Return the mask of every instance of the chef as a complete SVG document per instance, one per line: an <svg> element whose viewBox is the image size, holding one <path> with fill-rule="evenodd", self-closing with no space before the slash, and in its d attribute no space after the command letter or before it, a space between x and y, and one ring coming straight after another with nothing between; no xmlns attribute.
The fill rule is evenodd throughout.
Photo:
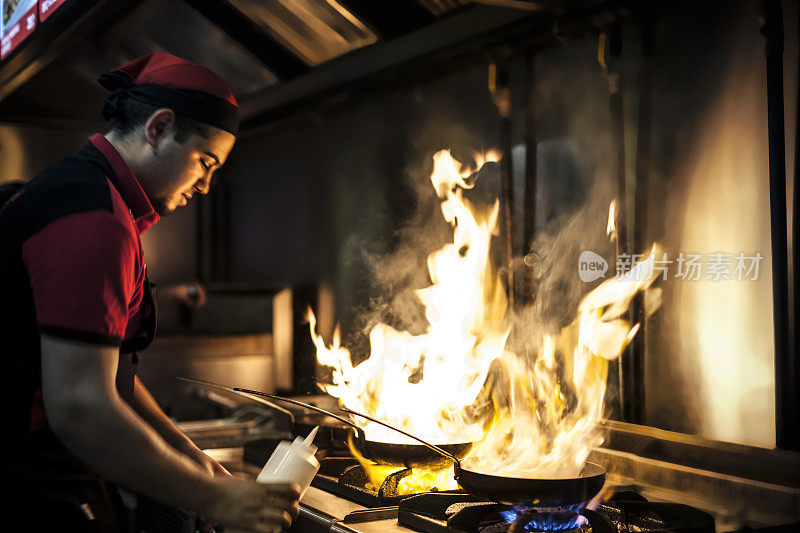
<svg viewBox="0 0 800 533"><path fill-rule="evenodd" d="M118 484L167 504L191 510L220 523L260 532L288 526L297 513L298 490L293 484L262 485L235 478L191 442L161 410L135 373L136 353L151 343L155 329L155 309L139 236L162 217L187 204L195 194L207 194L213 173L224 164L235 142L238 124L237 101L222 79L204 66L161 52L151 53L100 77L99 83L110 92L101 112L109 124L106 134L93 134L79 151L55 164L24 185L0 210L0 381L6 414L5 440L12 445L1 460L5 494L4 527L15 524L25 531L118 531L123 524Z"/></svg>

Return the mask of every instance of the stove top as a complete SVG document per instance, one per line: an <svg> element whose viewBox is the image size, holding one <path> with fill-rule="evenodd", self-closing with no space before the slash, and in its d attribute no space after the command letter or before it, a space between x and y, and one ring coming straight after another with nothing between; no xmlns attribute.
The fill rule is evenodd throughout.
<svg viewBox="0 0 800 533"><path fill-rule="evenodd" d="M405 499L399 504L398 517L399 524L424 533L502 533L560 531L584 533L655 532L694 533L715 533L714 517L706 513L688 506L677 504L649 502L633 491L622 491L593 510L575 506L567 508L519 508L478 500L464 494L424 494Z"/></svg>
<svg viewBox="0 0 800 533"><path fill-rule="evenodd" d="M397 495L397 483L408 471L401 470L387 477L379 488L370 487L363 467L353 458L336 457L322 459L320 470L312 483L316 494L328 503L331 498L344 502L352 502L343 517L330 519L336 531L364 531L382 524L384 532L393 521L392 530L428 533L500 533L560 531L579 533L663 532L686 533L715 533L714 519L711 515L686 505L650 502L629 487L618 488L615 495L593 509L588 509L581 505L564 508L518 508L477 499L461 491L430 492L413 495Z"/></svg>
<svg viewBox="0 0 800 533"><path fill-rule="evenodd" d="M797 533L800 529L796 518L777 522L785 525L764 529L765 523L754 528L743 527L745 509L750 514L800 501L800 492L794 490L667 464L651 464L642 458L605 451L603 457L615 470L611 481L616 488L614 495L593 509L579 507L566 509L516 508L476 499L462 492L432 492L406 496L397 494L397 483L408 471L400 470L385 480L380 488L370 487L363 469L353 457L321 457L321 469L301 502L300 516L292 528L293 532L334 532L338 533L443 532L495 533L531 531L566 531L575 533L688 532L695 533L768 531L772 533ZM280 438L250 442L244 446L243 454L246 462L260 466L264 464ZM723 506L713 505L690 490L704 487L714 492ZM685 490L670 490L657 483L637 484L639 479L682 486ZM648 468L632 468L631 465L644 465ZM320 450L324 454L336 453L331 450Z"/></svg>
<svg viewBox="0 0 800 533"><path fill-rule="evenodd" d="M328 531L340 533L415 532L428 533L508 533L562 531L570 533L690 533L743 532L795 533L800 531L800 522L767 528L732 528L716 523L714 516L691 505L647 500L637 486L621 485L605 489L614 494L591 509L580 505L566 508L520 508L477 499L463 492L453 491L431 492L407 496L388 495L358 485L364 473L354 460L345 458L323 460L323 467L301 503L301 517L292 531Z"/></svg>

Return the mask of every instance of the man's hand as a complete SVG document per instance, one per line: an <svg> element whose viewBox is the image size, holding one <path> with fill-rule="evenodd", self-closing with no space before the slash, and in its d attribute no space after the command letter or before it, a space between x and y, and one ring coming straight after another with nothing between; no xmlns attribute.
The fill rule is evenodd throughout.
<svg viewBox="0 0 800 533"><path fill-rule="evenodd" d="M212 475L215 476L231 476L230 472L226 469L218 462L209 456L195 445L188 438L185 444L179 451L197 463Z"/></svg>
<svg viewBox="0 0 800 533"><path fill-rule="evenodd" d="M208 293L205 286L196 282L189 283L159 286L156 292L156 298L159 305L166 305L173 302L177 302L194 309L201 308L205 305L208 297Z"/></svg>
<svg viewBox="0 0 800 533"><path fill-rule="evenodd" d="M180 452L160 435L119 396L114 383L119 349L41 335L43 400L50 427L61 442L75 455L87 463L105 478L147 495L166 504L208 515L222 523L241 524L258 531L271 531L265 524L283 524L290 521L297 508L297 492L289 489L282 492L279 486L275 490L228 476L211 476L207 469ZM252 510L240 517L235 513L266 504L268 511L262 516Z"/></svg>
<svg viewBox="0 0 800 533"><path fill-rule="evenodd" d="M146 421L169 443L177 450L197 463L213 476L222 475L230 475L230 473L216 461L207 455L194 444L161 409L140 379L136 376L134 384L133 406L139 415Z"/></svg>
<svg viewBox="0 0 800 533"><path fill-rule="evenodd" d="M295 484L276 483L260 484L250 481L245 481L230 477L219 480L223 485L220 497L208 506L208 516L223 525L241 528L250 531L269 533L274 533L289 527L300 511L298 503L300 494L299 487Z"/></svg>

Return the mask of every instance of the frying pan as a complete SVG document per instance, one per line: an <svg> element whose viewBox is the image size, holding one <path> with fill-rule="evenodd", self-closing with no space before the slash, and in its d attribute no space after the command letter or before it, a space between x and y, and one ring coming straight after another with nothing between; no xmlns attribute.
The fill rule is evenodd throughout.
<svg viewBox="0 0 800 533"><path fill-rule="evenodd" d="M321 408L296 400L257 391L236 387L234 391L251 396L263 397L296 405L333 417L349 425L356 431L356 446L361 454L366 458L381 464L404 466L408 468L423 467L434 469L438 469L447 465L451 457L464 457L472 447L472 442L443 444L437 445L435 450L426 444L412 444L390 443L366 439L363 429L350 421ZM438 450L445 450L448 455L443 457ZM346 409L341 409L349 413L358 414Z"/></svg>
<svg viewBox="0 0 800 533"><path fill-rule="evenodd" d="M230 387L195 378L177 377L178 380L224 391L247 398L258 403L268 406L285 417L288 422L289 430L295 435L306 435L315 427L321 427L315 440L325 446L344 447L351 432L353 425L351 421L347 420L343 422L341 417L334 417L339 420L334 421L330 416L318 413L309 413L297 414L287 409L261 397L240 392Z"/></svg>
<svg viewBox="0 0 800 533"><path fill-rule="evenodd" d="M435 469L441 468L449 464L449 458L441 455L438 451L430 449L428 445L390 443L368 440L363 430L350 420L319 407L299 401L249 389L229 387L211 382L192 378L178 377L182 381L212 387L245 397L268 406L291 417L294 432L299 435L298 426L307 423L296 416L289 411L264 398L297 405L334 419L352 429L355 433L355 445L361 455L368 459L380 464L402 466L409 468L418 467L423 467ZM473 443L467 443L443 444L437 447L444 450L452 457L464 457L469 451Z"/></svg>
<svg viewBox="0 0 800 533"><path fill-rule="evenodd" d="M460 459L442 447L430 444L417 437L374 418L343 407L342 411L361 417L398 432L419 442L431 450L435 451L454 463L454 478L463 489L473 496L509 505L552 507L559 507L582 504L590 500L599 493L605 483L605 469L594 463L586 463L577 478L557 478L543 479L521 478L493 475L470 469L467 460L462 464Z"/></svg>

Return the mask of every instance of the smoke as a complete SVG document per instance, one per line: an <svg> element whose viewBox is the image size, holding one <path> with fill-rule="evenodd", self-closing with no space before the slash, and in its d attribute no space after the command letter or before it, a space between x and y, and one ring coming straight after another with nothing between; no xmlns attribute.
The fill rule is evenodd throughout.
<svg viewBox="0 0 800 533"><path fill-rule="evenodd" d="M426 263L428 255L452 239L452 230L439 214L439 200L427 175L418 173L423 169L407 172L406 188L412 200L413 210L410 216L395 233L395 246L387 253L376 253L366 250L362 250L364 261L372 274L373 283L379 296L371 302L373 308L366 318L364 326L369 329L377 323L382 322L417 335L425 331L427 324L424 314L424 309L414 291L430 284Z"/></svg>
<svg viewBox="0 0 800 533"><path fill-rule="evenodd" d="M605 274L605 279L615 274L614 249L606 234L606 226L610 201L613 197L609 180L598 179L593 181L585 203L580 207L560 216L549 223L547 229L537 234L530 246L530 252L524 256L515 258L512 264L514 270L518 300L523 303L512 310L514 325L509 343L511 350L521 354L528 352L539 345L529 346L530 341L545 334L555 334L574 320L581 298L602 282L604 278L588 283L582 281L578 274L578 260L582 252L588 250L606 258L609 263L609 269Z"/></svg>
<svg viewBox="0 0 800 533"><path fill-rule="evenodd" d="M586 249L605 257L610 264L606 277L614 274L613 246L605 233L609 206L614 194L615 178L611 175L609 123L606 80L596 60L595 42L589 40L572 47L556 50L537 59L537 80L534 97L538 103L539 144L537 148L536 239L510 261L505 256L504 235L497 235L492 241L492 258L504 279L513 270L519 305L507 314L511 330L507 348L524 357L537 353L546 334L554 335L575 319L577 308L582 297L604 280L584 284L577 272L578 257ZM431 284L426 265L428 255L452 240L452 228L442 217L437 196L430 180L433 153L449 147L458 161L470 161L474 151L497 146L484 146L464 120L455 120L453 110L437 102L426 104L427 117L416 128L408 151L404 183L395 185L407 204L404 222L386 242L366 244L361 239L351 238L344 254L357 255L367 271L371 296L365 306L350 310L356 318L354 327L345 340L356 364L369 353L368 332L381 322L418 336L429 327L415 291ZM465 192L465 197L477 205L490 205L501 196L502 180L500 164L487 164L477 176L474 188ZM582 65L565 73L564 61ZM517 197L533 193L516 186ZM523 232L522 220L516 220L517 232Z"/></svg>

